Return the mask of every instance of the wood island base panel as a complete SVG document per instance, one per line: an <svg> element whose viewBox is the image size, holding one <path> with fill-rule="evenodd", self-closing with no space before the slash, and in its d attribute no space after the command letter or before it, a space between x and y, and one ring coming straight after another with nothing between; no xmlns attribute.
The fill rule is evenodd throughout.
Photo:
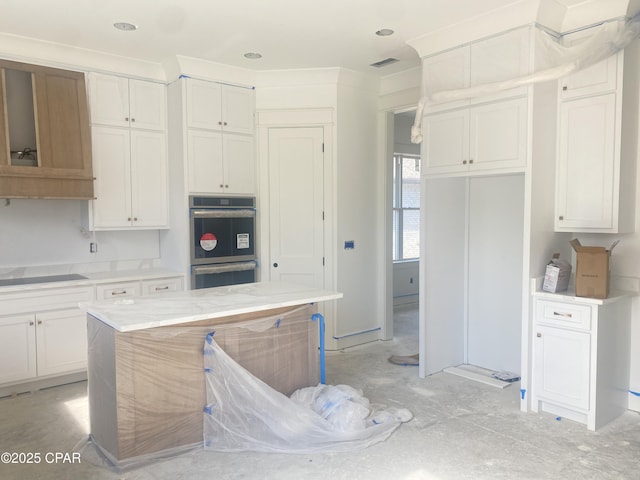
<svg viewBox="0 0 640 480"><path fill-rule="evenodd" d="M316 311L315 304L306 304L168 326L122 332L88 314L89 366L88 371L90 420L92 441L114 466L123 467L143 459L166 455L203 444L203 410L206 404L206 387L203 362L205 335L215 330L215 340L235 361L276 390L287 395L298 389L319 384L319 349L318 324L310 319Z"/></svg>

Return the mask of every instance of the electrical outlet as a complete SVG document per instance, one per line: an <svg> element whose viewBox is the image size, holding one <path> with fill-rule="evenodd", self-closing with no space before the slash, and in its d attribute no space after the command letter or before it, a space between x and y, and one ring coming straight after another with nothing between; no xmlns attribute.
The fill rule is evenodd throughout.
<svg viewBox="0 0 640 480"><path fill-rule="evenodd" d="M97 243L93 242L91 242L90 245L90 253L97 253Z"/></svg>

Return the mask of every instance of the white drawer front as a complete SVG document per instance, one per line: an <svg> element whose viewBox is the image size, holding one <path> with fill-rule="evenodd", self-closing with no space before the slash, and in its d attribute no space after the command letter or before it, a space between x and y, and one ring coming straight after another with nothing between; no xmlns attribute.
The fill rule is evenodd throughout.
<svg viewBox="0 0 640 480"><path fill-rule="evenodd" d="M591 326L591 307L586 305L579 305L568 303L545 301L539 301L536 322L544 324L569 327L579 329L590 330Z"/></svg>
<svg viewBox="0 0 640 480"><path fill-rule="evenodd" d="M0 315L10 315L18 313L36 312L72 308L77 308L79 303L93 301L93 287L70 287L66 288L44 288L32 291L16 292L0 296Z"/></svg>
<svg viewBox="0 0 640 480"><path fill-rule="evenodd" d="M149 295L161 294L162 293L179 291L183 290L183 283L182 278L164 278L166 279L143 280L142 283L142 295L146 296Z"/></svg>
<svg viewBox="0 0 640 480"><path fill-rule="evenodd" d="M100 284L96 286L96 296L97 300L101 300L108 299L138 296L140 295L140 283L137 281L133 282L122 282L107 284Z"/></svg>

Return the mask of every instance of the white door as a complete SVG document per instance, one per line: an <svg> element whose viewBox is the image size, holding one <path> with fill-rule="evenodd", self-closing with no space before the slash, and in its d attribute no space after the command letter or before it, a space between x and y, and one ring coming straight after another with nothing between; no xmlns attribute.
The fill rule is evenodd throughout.
<svg viewBox="0 0 640 480"><path fill-rule="evenodd" d="M320 288L324 286L323 168L323 143L324 137L322 127L309 128L269 128L269 184L270 246L270 279L288 281Z"/></svg>

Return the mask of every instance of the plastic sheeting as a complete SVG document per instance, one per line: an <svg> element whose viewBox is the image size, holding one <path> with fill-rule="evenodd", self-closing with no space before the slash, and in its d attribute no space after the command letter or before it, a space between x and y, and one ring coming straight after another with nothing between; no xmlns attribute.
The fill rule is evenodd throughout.
<svg viewBox="0 0 640 480"><path fill-rule="evenodd" d="M606 23L593 28L594 34L584 41L572 46L566 46L562 44L562 40L544 32L536 38L536 55L538 59L538 64L535 71L527 75L498 82L484 84L462 89L437 91L431 92L423 81L423 95L418 104L414 124L411 131L411 139L413 143L422 143L422 119L425 109L430 105L462 100L496 93L513 88L558 79L567 75L595 64L620 51L640 35L640 16L636 16L624 22L615 21Z"/></svg>
<svg viewBox="0 0 640 480"><path fill-rule="evenodd" d="M208 404L205 409L204 424L204 445L206 450L225 452L249 451L291 453L318 453L343 452L364 448L387 439L400 424L413 418L407 409L386 409L373 406L362 396L362 392L345 385L333 386L321 385L296 390L290 398L273 389L231 359L216 342L213 332L207 336L204 349Z"/></svg>

